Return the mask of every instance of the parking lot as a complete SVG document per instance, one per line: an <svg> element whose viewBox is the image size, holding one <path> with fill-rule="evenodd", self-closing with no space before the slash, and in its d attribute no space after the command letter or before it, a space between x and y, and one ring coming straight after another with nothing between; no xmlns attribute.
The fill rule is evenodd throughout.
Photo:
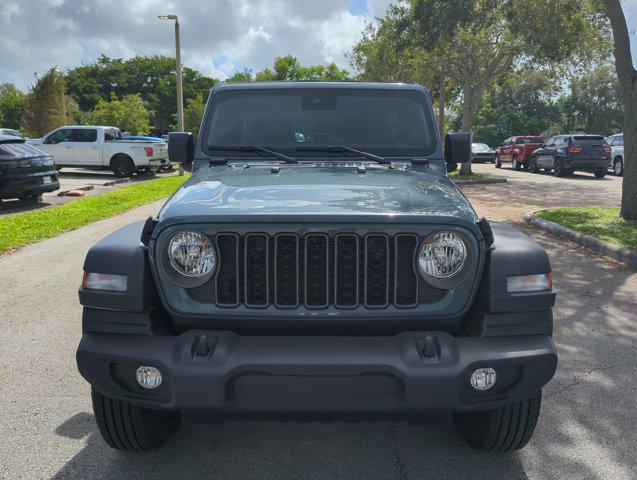
<svg viewBox="0 0 637 480"><path fill-rule="evenodd" d="M560 358L557 374L545 389L541 417L533 439L524 450L506 455L488 455L474 452L465 445L448 420L438 425L420 426L401 422L317 423L290 423L239 421L211 424L185 423L165 448L137 456L108 449L97 432L90 403L89 388L77 372L74 355L81 332L81 311L76 292L80 280L85 253L93 243L120 226L158 212L160 201L0 257L0 302L2 306L0 356L3 386L0 390L0 478L12 479L249 478L383 479L464 478L575 478L634 479L637 439L634 414L637 383L635 377L637 338L634 313L637 309L637 273L569 243L532 230L521 221L523 212L548 206L603 201L618 205L620 179L610 176L602 181L583 175L563 179L503 169L496 172L510 179L506 184L468 186L462 188L481 214L496 220L506 220L525 230L549 250L559 295L555 312L555 338ZM477 165L474 170L494 172L493 165Z"/></svg>
<svg viewBox="0 0 637 480"><path fill-rule="evenodd" d="M136 175L131 178L117 179L110 170L92 170L77 168L65 168L59 172L60 188L56 191L44 193L40 202L36 203L28 200L22 201L16 199L4 200L0 206L0 216L13 214L25 211L38 209L71 202L83 197L73 196L60 196L59 193L79 189L85 191L84 196L89 196L110 191L132 183L144 181L162 176L171 175L176 173L165 173Z"/></svg>
<svg viewBox="0 0 637 480"><path fill-rule="evenodd" d="M597 179L592 174L579 172L567 177L556 177L550 173L533 174L525 170L514 171L508 163L498 170L491 163L472 164L472 170L476 173L487 173L507 178L508 182L500 185L495 196L493 190L482 185L464 186L463 190L469 193L472 204L488 216L516 223L521 222L524 214L532 211L559 206L582 205L619 207L621 200L622 178L609 173L604 179Z"/></svg>

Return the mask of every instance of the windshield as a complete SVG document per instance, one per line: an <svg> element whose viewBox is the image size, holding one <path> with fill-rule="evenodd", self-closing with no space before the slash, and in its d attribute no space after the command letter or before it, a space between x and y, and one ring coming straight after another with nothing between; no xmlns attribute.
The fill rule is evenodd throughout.
<svg viewBox="0 0 637 480"><path fill-rule="evenodd" d="M472 145L472 151L475 152L491 152L491 151L490 147L486 144L480 143L475 143L473 144Z"/></svg>
<svg viewBox="0 0 637 480"><path fill-rule="evenodd" d="M316 152L311 153L307 148L344 145L383 156L425 156L434 153L436 136L425 95L417 91L401 90L323 89L297 89L281 90L255 89L240 91L222 91L213 96L212 113L207 122L205 146L215 154L219 154L219 148L224 146L253 145L274 149L299 156L305 155L317 156ZM328 154L342 156L337 151Z"/></svg>

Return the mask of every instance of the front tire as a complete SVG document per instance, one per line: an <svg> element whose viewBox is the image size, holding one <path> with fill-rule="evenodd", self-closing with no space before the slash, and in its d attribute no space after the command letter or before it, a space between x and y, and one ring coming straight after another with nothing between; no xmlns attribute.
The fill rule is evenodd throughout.
<svg viewBox="0 0 637 480"><path fill-rule="evenodd" d="M109 398L92 389L91 393L94 413L99 430L104 440L111 448L130 451L146 451L161 447L168 441L179 424L181 416L179 412L174 412L155 410L138 407L126 402Z"/></svg>
<svg viewBox="0 0 637 480"><path fill-rule="evenodd" d="M489 452L503 452L517 450L524 447L530 439L536 426L539 414L541 402L541 390L529 399L511 403L499 408L490 410L473 412L459 413L454 414L454 422L457 429L470 446L476 449Z"/></svg>
<svg viewBox="0 0 637 480"><path fill-rule="evenodd" d="M532 157L529 162L529 171L532 173L539 173L540 170L536 159Z"/></svg>
<svg viewBox="0 0 637 480"><path fill-rule="evenodd" d="M558 177L562 177L565 176L566 172L565 167L564 169L563 161L560 159L556 159L554 165L554 175Z"/></svg>
<svg viewBox="0 0 637 480"><path fill-rule="evenodd" d="M498 155L496 155L494 160L494 164L495 168L501 168L502 166L500 159Z"/></svg>
<svg viewBox="0 0 637 480"><path fill-rule="evenodd" d="M624 172L623 163L623 158L621 157L617 157L614 162L613 165L613 171L615 175L620 177L623 176Z"/></svg>
<svg viewBox="0 0 637 480"><path fill-rule="evenodd" d="M512 168L517 171L521 170L521 166L518 160L517 156L514 156L512 160Z"/></svg>

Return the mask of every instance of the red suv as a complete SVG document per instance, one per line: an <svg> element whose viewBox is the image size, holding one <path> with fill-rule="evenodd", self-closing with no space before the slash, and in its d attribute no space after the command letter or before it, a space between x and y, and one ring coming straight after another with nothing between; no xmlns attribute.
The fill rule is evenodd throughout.
<svg viewBox="0 0 637 480"><path fill-rule="evenodd" d="M544 142L544 138L540 136L517 136L506 139L501 146L496 148L495 159L495 167L500 169L503 163L512 163L512 168L519 171L522 167L526 169L528 166L531 153L542 146Z"/></svg>

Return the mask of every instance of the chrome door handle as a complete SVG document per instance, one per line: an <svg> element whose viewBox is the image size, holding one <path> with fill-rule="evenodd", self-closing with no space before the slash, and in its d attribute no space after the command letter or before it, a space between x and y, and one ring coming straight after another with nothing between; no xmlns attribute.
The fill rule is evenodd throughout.
<svg viewBox="0 0 637 480"><path fill-rule="evenodd" d="M98 147L97 146L93 146L94 147L90 147L92 148L90 149L97 150Z"/></svg>
<svg viewBox="0 0 637 480"><path fill-rule="evenodd" d="M72 149L74 147L70 146L67 146L64 148L68 149Z"/></svg>

